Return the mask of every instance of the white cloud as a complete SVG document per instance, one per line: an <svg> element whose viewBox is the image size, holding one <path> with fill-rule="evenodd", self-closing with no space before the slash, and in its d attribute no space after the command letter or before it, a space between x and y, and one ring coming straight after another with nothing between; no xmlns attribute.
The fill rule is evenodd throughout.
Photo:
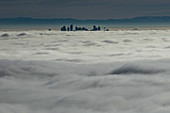
<svg viewBox="0 0 170 113"><path fill-rule="evenodd" d="M149 31L120 31L98 32L65 32L53 31L49 32L45 31L4 32L0 32L0 51L1 49L0 60L0 113L57 113L127 113L168 113L170 109L169 105L170 83L169 77L170 71L169 69L170 63L168 51L169 39L170 31L157 31L151 30ZM124 40L132 40L129 42L124 42ZM9 34L5 38L3 34ZM48 49L50 48L59 48L57 49Z"/></svg>

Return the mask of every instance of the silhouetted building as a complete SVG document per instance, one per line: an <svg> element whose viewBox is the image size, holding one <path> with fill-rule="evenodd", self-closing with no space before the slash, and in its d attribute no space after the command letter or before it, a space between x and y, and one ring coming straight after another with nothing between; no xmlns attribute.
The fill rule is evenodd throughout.
<svg viewBox="0 0 170 113"><path fill-rule="evenodd" d="M92 31L97 31L97 28L94 24Z"/></svg>
<svg viewBox="0 0 170 113"><path fill-rule="evenodd" d="M70 29L71 28L67 27L67 31L70 31Z"/></svg>
<svg viewBox="0 0 170 113"><path fill-rule="evenodd" d="M80 31L83 29L80 27L77 29Z"/></svg>
<svg viewBox="0 0 170 113"><path fill-rule="evenodd" d="M71 23L70 27L70 31L73 31L73 25Z"/></svg>
<svg viewBox="0 0 170 113"><path fill-rule="evenodd" d="M84 27L82 27L83 32L84 31L88 31L89 30Z"/></svg>
<svg viewBox="0 0 170 113"><path fill-rule="evenodd" d="M98 29L100 32L101 29L99 25Z"/></svg>
<svg viewBox="0 0 170 113"><path fill-rule="evenodd" d="M75 30L76 31L87 31L89 30L84 27L77 27L76 25Z"/></svg>
<svg viewBox="0 0 170 113"><path fill-rule="evenodd" d="M109 31L109 29L105 29L104 31Z"/></svg>
<svg viewBox="0 0 170 113"><path fill-rule="evenodd" d="M84 31L88 31L88 29L84 27L77 27L76 25L75 30L73 30L73 25L72 23L69 27L63 26L61 29L61 31ZM100 26L96 27L94 24L92 30L89 31L100 31L101 29L101 27ZM104 31L109 31L109 30L104 28Z"/></svg>
<svg viewBox="0 0 170 113"><path fill-rule="evenodd" d="M75 28L75 31L79 30L78 29L77 25Z"/></svg>
<svg viewBox="0 0 170 113"><path fill-rule="evenodd" d="M61 31L66 31L66 26L63 26L61 29Z"/></svg>

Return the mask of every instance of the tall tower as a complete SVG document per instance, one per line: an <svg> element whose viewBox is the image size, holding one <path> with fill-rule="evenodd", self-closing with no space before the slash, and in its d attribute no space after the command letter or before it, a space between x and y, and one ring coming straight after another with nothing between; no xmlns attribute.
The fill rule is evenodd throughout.
<svg viewBox="0 0 170 113"><path fill-rule="evenodd" d="M67 31L70 31L70 29L71 28L67 27Z"/></svg>
<svg viewBox="0 0 170 113"><path fill-rule="evenodd" d="M99 30L100 32L101 29L99 25L97 30Z"/></svg>
<svg viewBox="0 0 170 113"><path fill-rule="evenodd" d="M73 24L71 24L70 27L70 31L73 31Z"/></svg>
<svg viewBox="0 0 170 113"><path fill-rule="evenodd" d="M97 28L94 24L93 27L93 31L97 31Z"/></svg>

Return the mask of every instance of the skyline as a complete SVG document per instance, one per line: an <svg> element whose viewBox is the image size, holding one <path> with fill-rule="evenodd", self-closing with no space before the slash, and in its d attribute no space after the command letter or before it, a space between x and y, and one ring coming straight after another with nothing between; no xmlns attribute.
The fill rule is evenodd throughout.
<svg viewBox="0 0 170 113"><path fill-rule="evenodd" d="M170 1L166 0L142 0L144 1L136 0L125 0L127 1L121 0L88 0L84 1L80 0L64 0L66 1L60 0L35 0L37 1L31 0L0 0L0 11L1 15L0 18L10 18L21 17L42 18L64 18L85 19L115 19L130 18L142 16L170 16L170 11L169 4L170 6Z"/></svg>

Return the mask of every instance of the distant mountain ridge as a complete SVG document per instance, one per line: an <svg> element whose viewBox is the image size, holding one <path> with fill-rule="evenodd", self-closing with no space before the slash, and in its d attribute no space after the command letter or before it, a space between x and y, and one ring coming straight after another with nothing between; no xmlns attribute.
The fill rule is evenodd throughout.
<svg viewBox="0 0 170 113"><path fill-rule="evenodd" d="M84 20L68 18L62 18L46 19L40 19L25 17L9 18L0 18L0 24L72 24L70 23L75 24L104 24L125 23L170 23L170 16L145 16L141 17L128 18L122 19L112 19L100 20L90 19Z"/></svg>

